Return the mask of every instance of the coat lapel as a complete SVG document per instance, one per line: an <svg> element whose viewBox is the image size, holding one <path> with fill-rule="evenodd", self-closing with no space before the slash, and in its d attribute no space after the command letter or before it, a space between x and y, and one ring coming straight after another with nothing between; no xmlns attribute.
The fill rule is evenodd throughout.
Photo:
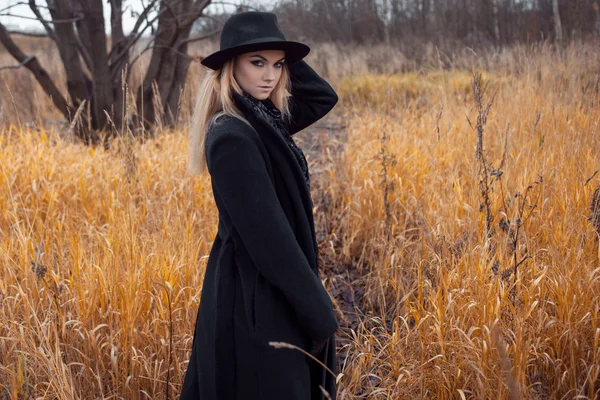
<svg viewBox="0 0 600 400"><path fill-rule="evenodd" d="M237 106L261 138L269 153L271 160L282 173L285 178L289 177L293 179L284 179L285 185L294 203L294 209L301 231L298 239L314 272L319 276L318 259L318 250L315 233L310 190L306 182L301 168L295 156L284 138L259 111L255 109L255 105L243 95L233 90L232 95Z"/></svg>

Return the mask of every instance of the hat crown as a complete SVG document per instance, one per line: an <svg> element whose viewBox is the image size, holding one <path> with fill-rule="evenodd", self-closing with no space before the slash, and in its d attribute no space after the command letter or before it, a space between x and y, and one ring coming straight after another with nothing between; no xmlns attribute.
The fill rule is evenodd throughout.
<svg viewBox="0 0 600 400"><path fill-rule="evenodd" d="M248 52L269 49L285 51L286 63L290 65L305 57L311 50L306 44L300 42L287 40L279 26L276 14L272 12L252 11L247 11L230 16L223 26L220 37L220 50L216 51L202 59L201 64L213 70L221 68L225 62L240 54Z"/></svg>
<svg viewBox="0 0 600 400"><path fill-rule="evenodd" d="M271 12L249 11L232 15L225 23L222 29L220 39L220 49L223 50L251 40L263 38L278 38L282 40L286 40L285 36L281 30L278 23L276 14Z"/></svg>

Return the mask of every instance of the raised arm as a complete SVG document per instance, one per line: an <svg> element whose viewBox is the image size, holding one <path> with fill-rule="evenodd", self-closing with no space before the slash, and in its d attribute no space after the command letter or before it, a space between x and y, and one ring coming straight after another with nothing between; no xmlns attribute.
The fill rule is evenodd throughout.
<svg viewBox="0 0 600 400"><path fill-rule="evenodd" d="M332 335L339 326L334 314L331 299L319 279L311 269L307 259L297 241L280 203L266 167L265 161L255 140L247 130L226 128L217 128L208 136L206 147L207 163L213 184L256 266L265 279L282 291L295 311L302 326L310 337L314 340L324 339Z"/></svg>
<svg viewBox="0 0 600 400"><path fill-rule="evenodd" d="M318 75L308 64L305 60L301 60L294 63L289 66L291 85L291 96L290 101L291 121L289 125L289 130L292 135L314 123L323 117L335 106L338 101L338 95L325 79Z"/></svg>

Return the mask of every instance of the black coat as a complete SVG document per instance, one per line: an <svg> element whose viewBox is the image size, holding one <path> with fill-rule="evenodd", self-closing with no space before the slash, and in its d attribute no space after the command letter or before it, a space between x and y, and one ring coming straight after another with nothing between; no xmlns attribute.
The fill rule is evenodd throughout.
<svg viewBox="0 0 600 400"><path fill-rule="evenodd" d="M208 128L206 143L206 157L219 217L218 231L211 249L205 274L189 364L183 385L181 400L306 400L325 399L319 384L336 400L335 378L320 365L298 350L272 347L269 342L287 342L309 351L313 340L328 339L319 359L337 375L335 333L339 326L334 313L332 302L319 277L318 252L310 193L297 160L284 138L264 117L253 111L249 99L232 91L235 103L251 124L252 128L237 118L222 116ZM338 97L334 89L302 59L290 66L292 85L290 104L293 120L286 126L292 135L324 117L337 103Z"/></svg>

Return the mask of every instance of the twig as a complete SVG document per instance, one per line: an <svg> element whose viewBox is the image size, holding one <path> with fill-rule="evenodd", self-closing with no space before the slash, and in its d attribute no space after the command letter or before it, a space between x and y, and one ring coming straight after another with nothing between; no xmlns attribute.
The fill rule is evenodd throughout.
<svg viewBox="0 0 600 400"><path fill-rule="evenodd" d="M83 20L83 17L81 16L73 18L64 19L50 20L40 19L36 17L32 17L7 13L2 13L4 14L0 14L0 16L4 16L8 17L17 18L36 21L50 23L54 24L71 23Z"/></svg>
<svg viewBox="0 0 600 400"><path fill-rule="evenodd" d="M34 37L48 37L48 35L49 34L45 33L34 32L20 31L11 30L7 32L12 35L18 35Z"/></svg>
<svg viewBox="0 0 600 400"><path fill-rule="evenodd" d="M29 3L29 7L40 22L43 26L47 33L50 38L56 42L58 40L54 31L47 21L45 21L35 1L36 0L29 0L28 5Z"/></svg>
<svg viewBox="0 0 600 400"><path fill-rule="evenodd" d="M532 258L533 257L529 254L525 255L515 266L515 269L519 267L523 262L530 258Z"/></svg>
<svg viewBox="0 0 600 400"><path fill-rule="evenodd" d="M29 56L17 65L12 66L8 66L0 67L0 70L14 69L18 69L24 66L28 63L33 59L34 59L34 56Z"/></svg>
<svg viewBox="0 0 600 400"><path fill-rule="evenodd" d="M0 13L2 13L13 8L17 6L28 5L28 3L24 1L21 1L13 3L12 4L4 8L0 9ZM37 7L49 9L48 8L50 7L44 6L39 6Z"/></svg>
<svg viewBox="0 0 600 400"><path fill-rule="evenodd" d="M502 157L501 162L498 168L498 170L502 170L502 169L504 166L506 159L507 152L508 148L508 134L510 126L510 124L509 122L505 133L504 144L504 148Z"/></svg>
<svg viewBox="0 0 600 400"><path fill-rule="evenodd" d="M284 342L274 342L270 341L269 344L270 345L276 348L288 348L298 350L305 354L311 358L325 368L332 376L336 377L335 373L325 365L319 360L311 354L300 348L292 344Z"/></svg>
<svg viewBox="0 0 600 400"><path fill-rule="evenodd" d="M201 36L197 36L191 37L181 42L181 44L184 44L197 41L203 40L211 37L221 32L220 28L219 30L216 30L206 35Z"/></svg>
<svg viewBox="0 0 600 400"><path fill-rule="evenodd" d="M152 0L144 9L141 14L139 14L138 18L134 26L127 39L128 40L132 39L137 33L143 22L145 21L148 23L150 23L147 18L149 13L154 7L158 1L159 0Z"/></svg>
<svg viewBox="0 0 600 400"><path fill-rule="evenodd" d="M593 175L589 177L586 181L584 185L585 186L595 177L598 172L600 172L600 168L599 170L596 170L593 174Z"/></svg>
<svg viewBox="0 0 600 400"><path fill-rule="evenodd" d="M436 129L438 142L440 139L440 130L439 123L442 117L444 107L443 103L438 114L436 121Z"/></svg>
<svg viewBox="0 0 600 400"><path fill-rule="evenodd" d="M71 136L72 137L76 136L75 133L75 127L78 121L86 103L86 99L84 99L80 104L72 120L68 129L68 131Z"/></svg>

